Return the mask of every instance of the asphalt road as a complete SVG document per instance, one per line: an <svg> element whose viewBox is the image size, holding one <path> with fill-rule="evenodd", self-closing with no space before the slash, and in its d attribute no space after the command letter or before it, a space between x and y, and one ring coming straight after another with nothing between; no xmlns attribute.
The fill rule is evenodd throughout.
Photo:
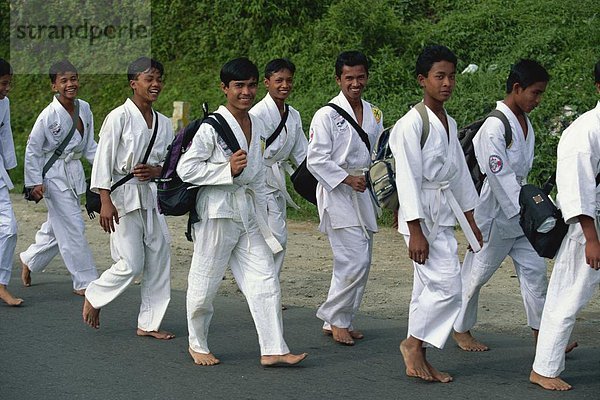
<svg viewBox="0 0 600 400"><path fill-rule="evenodd" d="M263 369L259 364L259 351L255 330L244 300L240 297L217 297L209 339L211 349L222 361L221 365L210 367L195 366L188 354L184 291L175 291L162 327L178 335L174 340L164 342L135 336L137 311L139 304L139 287L133 286L114 302L101 311L101 330L94 330L81 323L82 298L71 294L71 283L68 276L39 273L34 275L34 287L22 288L15 271L10 287L12 293L26 299L25 305L16 309L0 304L0 400L61 399L326 399L600 399L600 341L582 344L568 359L564 378L575 387L565 394L549 392L527 382L534 351L529 336L519 337L504 336L479 330L478 334L493 350L483 353L463 353L449 341L446 349L427 351L432 364L454 375L455 381L449 384L427 383L406 376L397 344L406 333L406 321L373 318L358 315L357 322L367 337L352 348L341 346L321 334L320 321L314 316L315 310L291 306L284 314L286 339L293 352L309 352L309 358L298 367Z"/></svg>

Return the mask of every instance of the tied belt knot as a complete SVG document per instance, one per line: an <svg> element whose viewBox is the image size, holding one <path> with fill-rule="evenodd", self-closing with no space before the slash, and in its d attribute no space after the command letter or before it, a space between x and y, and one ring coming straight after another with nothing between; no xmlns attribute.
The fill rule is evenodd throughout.
<svg viewBox="0 0 600 400"><path fill-rule="evenodd" d="M442 192L445 195L447 202L451 209L465 235L468 242L474 252L481 250L481 247L474 233L454 195L450 187L449 181L434 182L430 181L422 181L422 189L435 191L435 197L434 206L432 210L432 218L434 221L433 227L427 227L430 228L430 232L426 239L430 242L436 238L439 227L439 216Z"/></svg>
<svg viewBox="0 0 600 400"><path fill-rule="evenodd" d="M277 161L273 159L265 159L264 162L266 167L272 171L275 182L276 189L278 189L282 194L286 201L286 203L296 209L300 208L292 199L288 192L286 187L285 172L287 172L290 176L294 171L289 162L285 161Z"/></svg>
<svg viewBox="0 0 600 400"><path fill-rule="evenodd" d="M353 205L363 233L367 239L369 239L369 235L367 231L365 222L360 209L358 199L358 192L351 187L352 193L352 199ZM367 171L367 168L360 169L354 168L353 169L349 168L343 170L351 176L365 176L365 172Z"/></svg>

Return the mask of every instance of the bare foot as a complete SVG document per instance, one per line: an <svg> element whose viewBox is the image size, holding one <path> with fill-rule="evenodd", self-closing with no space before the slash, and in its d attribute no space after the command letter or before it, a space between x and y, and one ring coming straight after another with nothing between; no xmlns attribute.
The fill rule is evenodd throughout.
<svg viewBox="0 0 600 400"><path fill-rule="evenodd" d="M0 285L0 299L10 306L19 306L23 303L23 299L14 297L7 289L5 285Z"/></svg>
<svg viewBox="0 0 600 400"><path fill-rule="evenodd" d="M136 332L137 336L147 336L162 340L169 340L175 338L175 335L169 332L160 330L156 331L145 331L139 328L138 328Z"/></svg>
<svg viewBox="0 0 600 400"><path fill-rule="evenodd" d="M261 365L265 367L269 367L288 366L296 365L305 359L309 355L306 353L297 354L288 353L283 355L265 355L261 356L260 361Z"/></svg>
<svg viewBox="0 0 600 400"><path fill-rule="evenodd" d="M423 343L409 343L409 341L417 340L412 338L404 340L400 343L400 350L402 354L406 368L406 375L410 377L414 377L422 379L426 381L434 381L435 379L430 370L428 364L425 359L423 350L421 347Z"/></svg>
<svg viewBox="0 0 600 400"><path fill-rule="evenodd" d="M448 383L453 381L453 377L449 374L444 372L439 371L432 366L426 359L425 362L430 372L434 379L442 383Z"/></svg>
<svg viewBox="0 0 600 400"><path fill-rule="evenodd" d="M489 347L482 343L478 341L473 337L469 331L462 333L457 332L453 331L452 335L459 348L465 351L476 352L488 351Z"/></svg>
<svg viewBox="0 0 600 400"><path fill-rule="evenodd" d="M547 390L564 391L570 390L573 387L558 377L552 378L543 376L539 374L532 370L530 374L530 382L534 383L538 385Z"/></svg>
<svg viewBox="0 0 600 400"><path fill-rule="evenodd" d="M30 287L31 285L31 272L29 268L26 264L22 263L22 269L21 276L22 282L25 287Z"/></svg>
<svg viewBox="0 0 600 400"><path fill-rule="evenodd" d="M349 330L350 335L352 338L353 339L359 340L364 338L364 334L362 332L354 330ZM332 336L332 331L328 329L323 329L323 334L327 336Z"/></svg>
<svg viewBox="0 0 600 400"><path fill-rule="evenodd" d="M74 294L80 296L85 296L86 289L82 289L76 290L74 288L73 293Z"/></svg>
<svg viewBox="0 0 600 400"><path fill-rule="evenodd" d="M100 310L93 307L86 297L85 297L83 308L83 319L86 324L96 329L99 329L99 316Z"/></svg>
<svg viewBox="0 0 600 400"><path fill-rule="evenodd" d="M216 365L220 363L220 360L217 358L211 353L206 354L193 351L191 348L188 348L189 353L192 357L194 361L194 363L198 365L209 366Z"/></svg>
<svg viewBox="0 0 600 400"><path fill-rule="evenodd" d="M348 328L339 328L335 326L331 325L333 339L337 342L341 344L349 346L353 346L355 343L352 337Z"/></svg>
<svg viewBox="0 0 600 400"><path fill-rule="evenodd" d="M576 341L571 343L566 347L565 352L565 354L569 353L575 349L577 346L578 348L578 342Z"/></svg>

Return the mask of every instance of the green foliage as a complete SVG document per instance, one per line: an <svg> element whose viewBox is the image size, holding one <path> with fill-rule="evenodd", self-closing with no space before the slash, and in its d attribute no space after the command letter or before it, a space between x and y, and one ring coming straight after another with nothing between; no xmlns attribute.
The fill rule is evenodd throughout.
<svg viewBox="0 0 600 400"><path fill-rule="evenodd" d="M138 49L140 53L148 52L166 65L166 85L155 108L167 115L172 114L172 101L179 100L191 102L192 116L199 116L202 102L208 101L213 110L224 101L219 86L219 71L222 64L233 57L248 56L261 67L274 57L290 57L297 66L294 92L290 101L301 113L306 132L314 112L339 91L334 78L334 60L341 50L356 49L365 52L371 61L369 86L364 97L383 109L385 125L390 126L423 96L414 78L414 66L417 55L425 44L441 43L454 50L459 58L458 72L472 62L480 67L478 73L458 75L455 93L446 107L461 127L486 114L504 94L504 84L510 65L520 58L535 58L548 68L552 77L542 104L530 116L536 130L537 146L531 181L540 182L554 169L556 144L561 130L556 131L557 118L563 126L577 116L561 117L563 106L570 105L577 115L592 107L596 100L591 74L593 64L599 59L600 9L596 0L581 0L576 5L558 0L373 0L366 3L361 0L242 0L218 1L152 0L152 49ZM22 157L28 132L39 113L51 99L47 76L17 74L11 98L13 125L18 154ZM90 102L95 114L96 132L107 113L122 102L129 92L124 70L120 75L82 75L81 97ZM0 57L9 57L9 1L0 0ZM302 211L289 210L292 217L317 219L314 207L303 203ZM16 171L15 181L22 179L22 171ZM84 2L86 7L95 7L91 2ZM122 57L135 58L127 53Z"/></svg>

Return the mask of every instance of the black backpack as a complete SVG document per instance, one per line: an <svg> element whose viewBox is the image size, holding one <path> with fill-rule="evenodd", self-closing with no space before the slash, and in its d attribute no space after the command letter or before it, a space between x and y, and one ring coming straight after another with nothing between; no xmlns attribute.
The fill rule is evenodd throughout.
<svg viewBox="0 0 600 400"><path fill-rule="evenodd" d="M487 116L472 123L462 128L458 132L458 138L466 160L469 171L478 193L480 193L484 180L485 174L481 173L475 154L473 140L479 130L487 118L492 117L499 118L503 123L505 130L505 137L506 147L509 148L512 143L512 131L507 116L499 110L493 109Z"/></svg>

